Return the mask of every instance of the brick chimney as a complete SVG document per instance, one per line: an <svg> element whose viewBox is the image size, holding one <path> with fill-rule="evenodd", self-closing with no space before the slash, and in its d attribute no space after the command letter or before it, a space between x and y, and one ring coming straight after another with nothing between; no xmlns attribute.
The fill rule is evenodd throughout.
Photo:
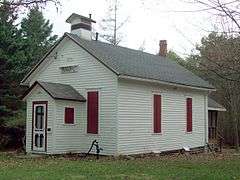
<svg viewBox="0 0 240 180"><path fill-rule="evenodd" d="M167 53L167 40L160 40L159 45L159 55L165 57L166 57Z"/></svg>

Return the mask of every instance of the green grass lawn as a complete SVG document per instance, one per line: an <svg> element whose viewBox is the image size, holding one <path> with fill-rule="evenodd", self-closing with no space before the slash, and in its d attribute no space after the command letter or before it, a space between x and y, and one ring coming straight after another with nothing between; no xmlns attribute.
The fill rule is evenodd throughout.
<svg viewBox="0 0 240 180"><path fill-rule="evenodd" d="M240 156L219 156L215 158L211 155L192 155L187 160L186 157L177 157L169 156L137 158L133 160L129 160L109 158L101 158L99 161L92 157L88 159L67 158L59 157L52 158L52 157L39 158L19 157L15 155L10 155L3 152L0 156L0 179L76 179L204 179L240 179Z"/></svg>

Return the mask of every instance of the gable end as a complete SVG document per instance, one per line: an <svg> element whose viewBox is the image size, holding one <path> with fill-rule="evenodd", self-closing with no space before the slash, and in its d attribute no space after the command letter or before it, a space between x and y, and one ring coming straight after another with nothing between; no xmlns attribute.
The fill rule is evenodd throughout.
<svg viewBox="0 0 240 180"><path fill-rule="evenodd" d="M120 74L115 70L107 65L101 60L92 53L90 52L83 46L76 41L70 36L66 33L65 33L58 42L55 43L51 48L43 57L31 70L31 71L26 74L26 75L22 80L20 84L21 85L28 85L25 82L39 67L46 59L49 54L60 44L65 37L67 37L83 49L96 59L102 64L115 74L118 75Z"/></svg>

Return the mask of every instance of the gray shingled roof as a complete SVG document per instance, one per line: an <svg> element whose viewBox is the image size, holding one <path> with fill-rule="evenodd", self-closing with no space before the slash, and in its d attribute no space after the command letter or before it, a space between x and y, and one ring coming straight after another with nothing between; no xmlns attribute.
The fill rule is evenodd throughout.
<svg viewBox="0 0 240 180"><path fill-rule="evenodd" d="M75 17L83 19L85 19L91 22L95 23L97 22L92 19L78 14L74 13L72 13L68 18L66 21L67 23L71 23L71 20Z"/></svg>
<svg viewBox="0 0 240 180"><path fill-rule="evenodd" d="M86 100L83 96L79 94L79 92L75 90L72 86L64 84L56 83L44 82L36 81L25 93L23 97L24 98L37 84L45 90L52 98L56 99L69 100L76 101L85 102Z"/></svg>
<svg viewBox="0 0 240 180"><path fill-rule="evenodd" d="M222 105L218 103L214 100L212 98L208 97L208 108L212 109L216 109L224 111L226 111L226 110Z"/></svg>
<svg viewBox="0 0 240 180"><path fill-rule="evenodd" d="M207 82L186 69L175 62L164 57L147 53L140 51L118 46L114 46L109 44L98 41L90 41L79 38L79 36L69 33L65 34L94 56L110 69L119 75L125 75L134 77L143 78L177 84L196 87L206 88L211 89L215 88Z"/></svg>

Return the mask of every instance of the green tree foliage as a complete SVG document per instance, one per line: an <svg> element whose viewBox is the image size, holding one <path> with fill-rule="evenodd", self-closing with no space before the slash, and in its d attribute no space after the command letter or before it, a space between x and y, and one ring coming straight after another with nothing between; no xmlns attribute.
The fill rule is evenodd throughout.
<svg viewBox="0 0 240 180"><path fill-rule="evenodd" d="M21 80L24 76L31 68L46 52L49 48L56 40L57 36L51 36L52 30L52 26L47 19L45 20L41 12L36 8L31 9L27 17L23 19L21 23L21 28L16 25L17 16L14 9L12 9L10 5L4 4L0 6L0 125L4 123L8 118L14 119L13 116L18 115L20 110L24 108L20 97L23 93L24 89L19 85Z"/></svg>
<svg viewBox="0 0 240 180"><path fill-rule="evenodd" d="M25 112L24 110L25 106L19 97L23 94L24 88L20 87L20 82L23 77L30 69L54 42L56 40L56 36L51 36L52 26L43 17L41 12L35 7L37 6L43 8L49 2L59 2L54 0L34 1L36 0L0 0L0 147L13 147L22 143L22 137L24 133L23 127L25 126ZM30 9L32 9L28 15L24 20L23 18L22 27L17 25L18 14Z"/></svg>
<svg viewBox="0 0 240 180"><path fill-rule="evenodd" d="M196 62L193 56L192 56L185 58L183 58L180 56L175 52L171 50L169 50L167 54L167 57L172 60L184 67L190 71L196 74L196 75L200 74L198 73L198 69L196 65L197 60Z"/></svg>
<svg viewBox="0 0 240 180"><path fill-rule="evenodd" d="M167 57L170 59L175 61L179 64L185 67L186 63L186 61L176 53L174 51L170 50L169 50L167 54Z"/></svg>
<svg viewBox="0 0 240 180"><path fill-rule="evenodd" d="M27 60L26 64L28 69L25 70L27 70L38 61L49 48L53 45L57 38L56 34L52 36L52 30L53 26L54 25L50 24L49 20L45 20L41 11L40 12L38 8L34 8L32 9L31 9L27 17L22 20L21 25L21 31L23 36L24 42L24 44L26 48L26 54ZM30 66L27 65L30 64Z"/></svg>
<svg viewBox="0 0 240 180"><path fill-rule="evenodd" d="M24 59L24 52L21 40L21 36L17 28L14 23L17 18L10 6L6 5L2 5L0 8L0 85L0 124L4 122L4 117L11 115L19 108L19 102L16 93L17 75L15 71L15 66L16 62L20 59Z"/></svg>
<svg viewBox="0 0 240 180"><path fill-rule="evenodd" d="M206 37L202 38L201 43L196 46L197 53L191 55L184 59L177 55L175 52L171 51L168 52L167 57L175 61L179 64L208 81L213 85L214 85L217 91L211 94L211 96L226 107L227 112L220 116L219 128L223 134L225 138L225 142L231 144L235 144L237 151L239 148L239 135L240 131L239 126L240 108L239 103L240 105L240 36L232 35L227 34L229 33L211 33Z"/></svg>
<svg viewBox="0 0 240 180"><path fill-rule="evenodd" d="M216 87L217 91L214 95L216 100L217 99L228 109L225 120L223 123L223 131L225 135L226 139L233 138L235 142L236 148L238 151L239 141L239 129L240 101L240 36L232 36L225 34L211 33L206 37L202 38L201 44L197 46L198 54L190 56L188 61L195 62L194 67L198 70L198 74L208 81Z"/></svg>

